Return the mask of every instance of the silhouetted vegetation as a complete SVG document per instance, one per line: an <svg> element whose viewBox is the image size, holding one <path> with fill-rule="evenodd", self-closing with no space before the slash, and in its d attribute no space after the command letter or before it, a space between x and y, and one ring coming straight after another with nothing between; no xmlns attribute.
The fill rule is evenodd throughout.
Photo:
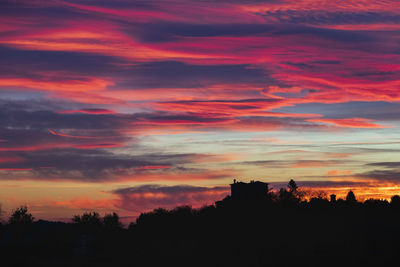
<svg viewBox="0 0 400 267"><path fill-rule="evenodd" d="M33 214L28 213L28 210L26 206L22 206L18 208L12 213L12 214L9 220L9 223L13 225L27 225L33 223L34 219L35 218L31 215Z"/></svg>
<svg viewBox="0 0 400 267"><path fill-rule="evenodd" d="M242 197L249 196L248 188L245 194L235 193L239 196L228 196L212 205L194 209L189 206L181 206L170 210L159 208L143 213L128 228L123 228L117 213L101 215L95 212L88 212L73 217L71 223L50 222L41 220L36 222L26 207L20 207L13 212L7 224L0 226L0 248L3 253L3 260L11 260L12 264L7 266L181 266L383 266L389 266L396 261L400 252L400 197L396 195L392 197L390 202L386 200L368 199L360 203L353 192L349 191L344 200L331 195L329 200L326 193L319 191L305 194L292 179L286 187L277 191L271 191L267 184L256 182L250 183L252 190L265 189L264 197ZM235 182L236 190L240 190L250 184Z"/></svg>
<svg viewBox="0 0 400 267"><path fill-rule="evenodd" d="M114 212L111 214L106 214L103 218L103 224L106 229L111 230L118 230L122 228L122 224L118 215Z"/></svg>
<svg viewBox="0 0 400 267"><path fill-rule="evenodd" d="M102 221L99 214L96 212L87 212L81 215L75 215L72 220L75 223L85 227L94 228L100 227L102 223Z"/></svg>
<svg viewBox="0 0 400 267"><path fill-rule="evenodd" d="M346 202L351 203L357 203L356 197L355 196L353 192L353 191L350 190L347 195L346 198Z"/></svg>

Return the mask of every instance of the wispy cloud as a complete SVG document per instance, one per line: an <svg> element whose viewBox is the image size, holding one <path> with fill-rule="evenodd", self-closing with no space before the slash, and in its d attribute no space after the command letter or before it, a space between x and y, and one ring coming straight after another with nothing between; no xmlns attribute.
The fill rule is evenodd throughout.
<svg viewBox="0 0 400 267"><path fill-rule="evenodd" d="M245 179L259 175L267 180L286 181L289 176L310 183L333 183L331 179L345 179L340 190L350 187L367 188L366 181L375 190L389 186L392 193L397 183L397 163L387 159L399 157L398 140L400 87L399 5L396 0L380 1L275 0L225 1L204 0L152 1L87 1L12 1L5 0L0 3L0 183L20 180L86 183L100 185L126 183L158 182L158 186L132 189L114 194L122 198L144 200L135 206L125 205L134 210L166 203L170 206L214 198L223 194L211 185L228 183L232 177L240 175ZM172 189L163 185L177 181L195 186L175 188L177 195L190 192L192 196L173 197ZM58 205L80 207L92 204L89 197ZM163 201L145 200L145 194L161 194ZM339 190L336 181L330 188ZM211 186L196 187L197 182Z"/></svg>

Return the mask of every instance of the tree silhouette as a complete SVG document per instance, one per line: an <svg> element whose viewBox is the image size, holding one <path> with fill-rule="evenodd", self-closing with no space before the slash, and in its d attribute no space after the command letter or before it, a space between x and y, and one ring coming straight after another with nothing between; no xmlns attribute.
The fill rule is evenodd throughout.
<svg viewBox="0 0 400 267"><path fill-rule="evenodd" d="M391 197L391 200L390 205L395 208L400 208L400 197L399 195L395 195Z"/></svg>
<svg viewBox="0 0 400 267"><path fill-rule="evenodd" d="M287 186L289 190L289 192L293 193L297 193L298 187L296 183L293 179L291 179L288 184Z"/></svg>
<svg viewBox="0 0 400 267"><path fill-rule="evenodd" d="M281 188L279 192L279 200L280 202L289 204L290 203L299 203L301 199L302 195L302 192L300 192L296 183L293 179L291 179L288 184L287 187L287 189Z"/></svg>
<svg viewBox="0 0 400 267"><path fill-rule="evenodd" d="M17 224L22 225L31 224L34 220L34 216L33 218L32 214L28 213L28 209L27 206L21 206L14 211L9 219L9 223L14 225Z"/></svg>
<svg viewBox="0 0 400 267"><path fill-rule="evenodd" d="M3 222L2 219L3 212L1 202L0 204L0 226Z"/></svg>
<svg viewBox="0 0 400 267"><path fill-rule="evenodd" d="M387 200L383 200L370 198L364 201L364 207L369 208L375 208L375 209L379 208L383 208L389 206L389 202Z"/></svg>
<svg viewBox="0 0 400 267"><path fill-rule="evenodd" d="M357 201L355 195L352 190L350 190L347 195L346 198L346 202L351 203L356 203Z"/></svg>
<svg viewBox="0 0 400 267"><path fill-rule="evenodd" d="M106 214L103 218L103 223L105 228L111 230L113 230L122 228L122 224L118 215L114 212L111 214Z"/></svg>
<svg viewBox="0 0 400 267"><path fill-rule="evenodd" d="M81 225L94 226L100 226L102 223L100 216L97 212L85 212L84 214L80 215L75 215L72 220L74 222Z"/></svg>

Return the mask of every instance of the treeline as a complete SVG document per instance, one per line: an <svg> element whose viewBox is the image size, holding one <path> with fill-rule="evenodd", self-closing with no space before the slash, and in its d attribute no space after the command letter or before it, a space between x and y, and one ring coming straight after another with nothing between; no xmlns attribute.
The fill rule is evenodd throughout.
<svg viewBox="0 0 400 267"><path fill-rule="evenodd" d="M109 266L260 266L338 266L389 266L400 254L400 196L392 196L391 201L371 199L359 202L353 192L349 191L345 199L329 199L322 191L307 197L292 179L286 187L276 192L268 191L262 199L236 199L229 196L215 204L196 209L186 206L181 206L170 210L159 208L142 214L126 228L122 227L119 216L115 213L100 216L96 211L74 216L71 223L36 221L25 206L14 211L7 222L0 227L0 251L4 252L4 258L15 264L7 266Z"/></svg>

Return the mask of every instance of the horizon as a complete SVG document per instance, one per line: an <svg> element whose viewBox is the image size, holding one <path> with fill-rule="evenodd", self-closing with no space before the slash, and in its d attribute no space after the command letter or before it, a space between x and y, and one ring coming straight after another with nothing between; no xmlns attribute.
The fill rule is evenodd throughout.
<svg viewBox="0 0 400 267"><path fill-rule="evenodd" d="M355 190L348 188L341 188L335 191L328 192L315 188L298 186L298 189L300 193L299 200L302 203L311 203L310 200L313 199L325 200L331 202L330 198L333 194L335 197L335 201L345 200L349 192L354 192ZM119 216L119 219L123 227L128 227L130 223L135 223L138 217L142 214L153 212L158 209L174 210L174 209L188 206L193 209L202 209L203 207L210 206L217 207L216 203L223 200L227 197L233 196L231 190L228 186L226 189L226 194L222 199L217 199L211 203L204 202L194 206L189 203L180 203L175 206L163 206L162 204L151 209L140 211L135 215L131 216ZM81 214L75 214L71 217L59 218L40 218L33 217L34 221L38 221L42 220L52 222L73 223L73 216L91 213L96 213L102 216L109 214L115 213L115 211L104 211L103 215L92 208L82 209ZM394 195L384 198L373 198L375 194L368 192L364 192L360 195L355 194L356 202L361 203L368 202L369 200L382 201L387 201L388 204L391 203L392 197L400 195ZM2 222L7 223L7 219L17 210L23 207L29 208L28 209L29 214L31 214L29 209L30 205L28 204L23 204L12 210L2 210L0 205L0 225ZM266 183L268 187L268 194L272 193L274 195L278 198L279 191L283 189L287 190L289 184L279 183L271 183L276 187L272 187L270 183ZM246 184L254 182L262 182L257 180L251 180L248 182L234 179L232 183L242 183ZM145 185L148 186L155 186L153 185Z"/></svg>
<svg viewBox="0 0 400 267"><path fill-rule="evenodd" d="M106 212L102 214L92 209L87 209L83 210L82 214L75 214L69 218L47 218L47 219L31 217L31 223L41 221L59 223L78 223L74 218L79 216L96 214L101 217L116 214L121 228L129 228L136 223L138 218L142 215L157 213L159 209L174 213L175 210L183 208L184 209L188 208L199 211L212 207L217 208L221 208L221 203L226 203L233 200L238 205L248 203L256 203L253 201L259 201L265 205L263 201L267 200L270 205L278 205L283 211L287 208L298 208L305 207L304 205L316 208L322 208L317 204L313 204L313 200L318 202L323 201L323 203L332 205L341 204L335 208L341 209L348 202L348 208L355 208L354 203L365 205L367 208L376 207L383 208L380 205L386 204L386 208L391 207L394 209L398 208L399 195L394 195L389 198L372 198L369 193L367 198L365 195L358 196L354 194L354 190L350 189L344 192L340 192L339 195L307 187L300 187L294 180L290 180L287 184L280 183L276 183L275 186L279 185L280 188L270 186L270 184L255 180L251 180L246 182L234 179L227 191L228 194L212 203L204 203L198 206L193 206L185 203L171 207L157 206L153 209L142 211L138 215L121 217L116 212ZM233 197L232 185L236 184L249 185L255 182L266 186L264 194L261 196L258 190L251 189L253 194ZM29 210L29 205L21 205L14 210L8 211L0 210L0 227L3 223L12 225L5 217L9 219L19 210L26 209L26 214L33 216ZM292 195L294 199L289 200L289 206L285 206L285 197L280 194L282 190ZM295 183L295 194L291 190L291 182ZM349 193L353 195L354 200L348 201ZM324 208L329 207L325 205Z"/></svg>
<svg viewBox="0 0 400 267"><path fill-rule="evenodd" d="M361 201L369 198L387 199L400 193L400 110L400 7L395 0L381 2L371 1L285 0L215 1L173 0L161 1L19 0L4 0L0 5L0 201L2 210L9 213L22 205L27 205L35 218L48 220L66 218L88 211L96 211L102 214L116 212L123 218L135 218L141 213L160 207L171 208L181 205L201 206L211 204L229 194L229 185L234 178L242 181L259 180L279 189L293 178L302 189L334 193L341 199L351 189Z"/></svg>

